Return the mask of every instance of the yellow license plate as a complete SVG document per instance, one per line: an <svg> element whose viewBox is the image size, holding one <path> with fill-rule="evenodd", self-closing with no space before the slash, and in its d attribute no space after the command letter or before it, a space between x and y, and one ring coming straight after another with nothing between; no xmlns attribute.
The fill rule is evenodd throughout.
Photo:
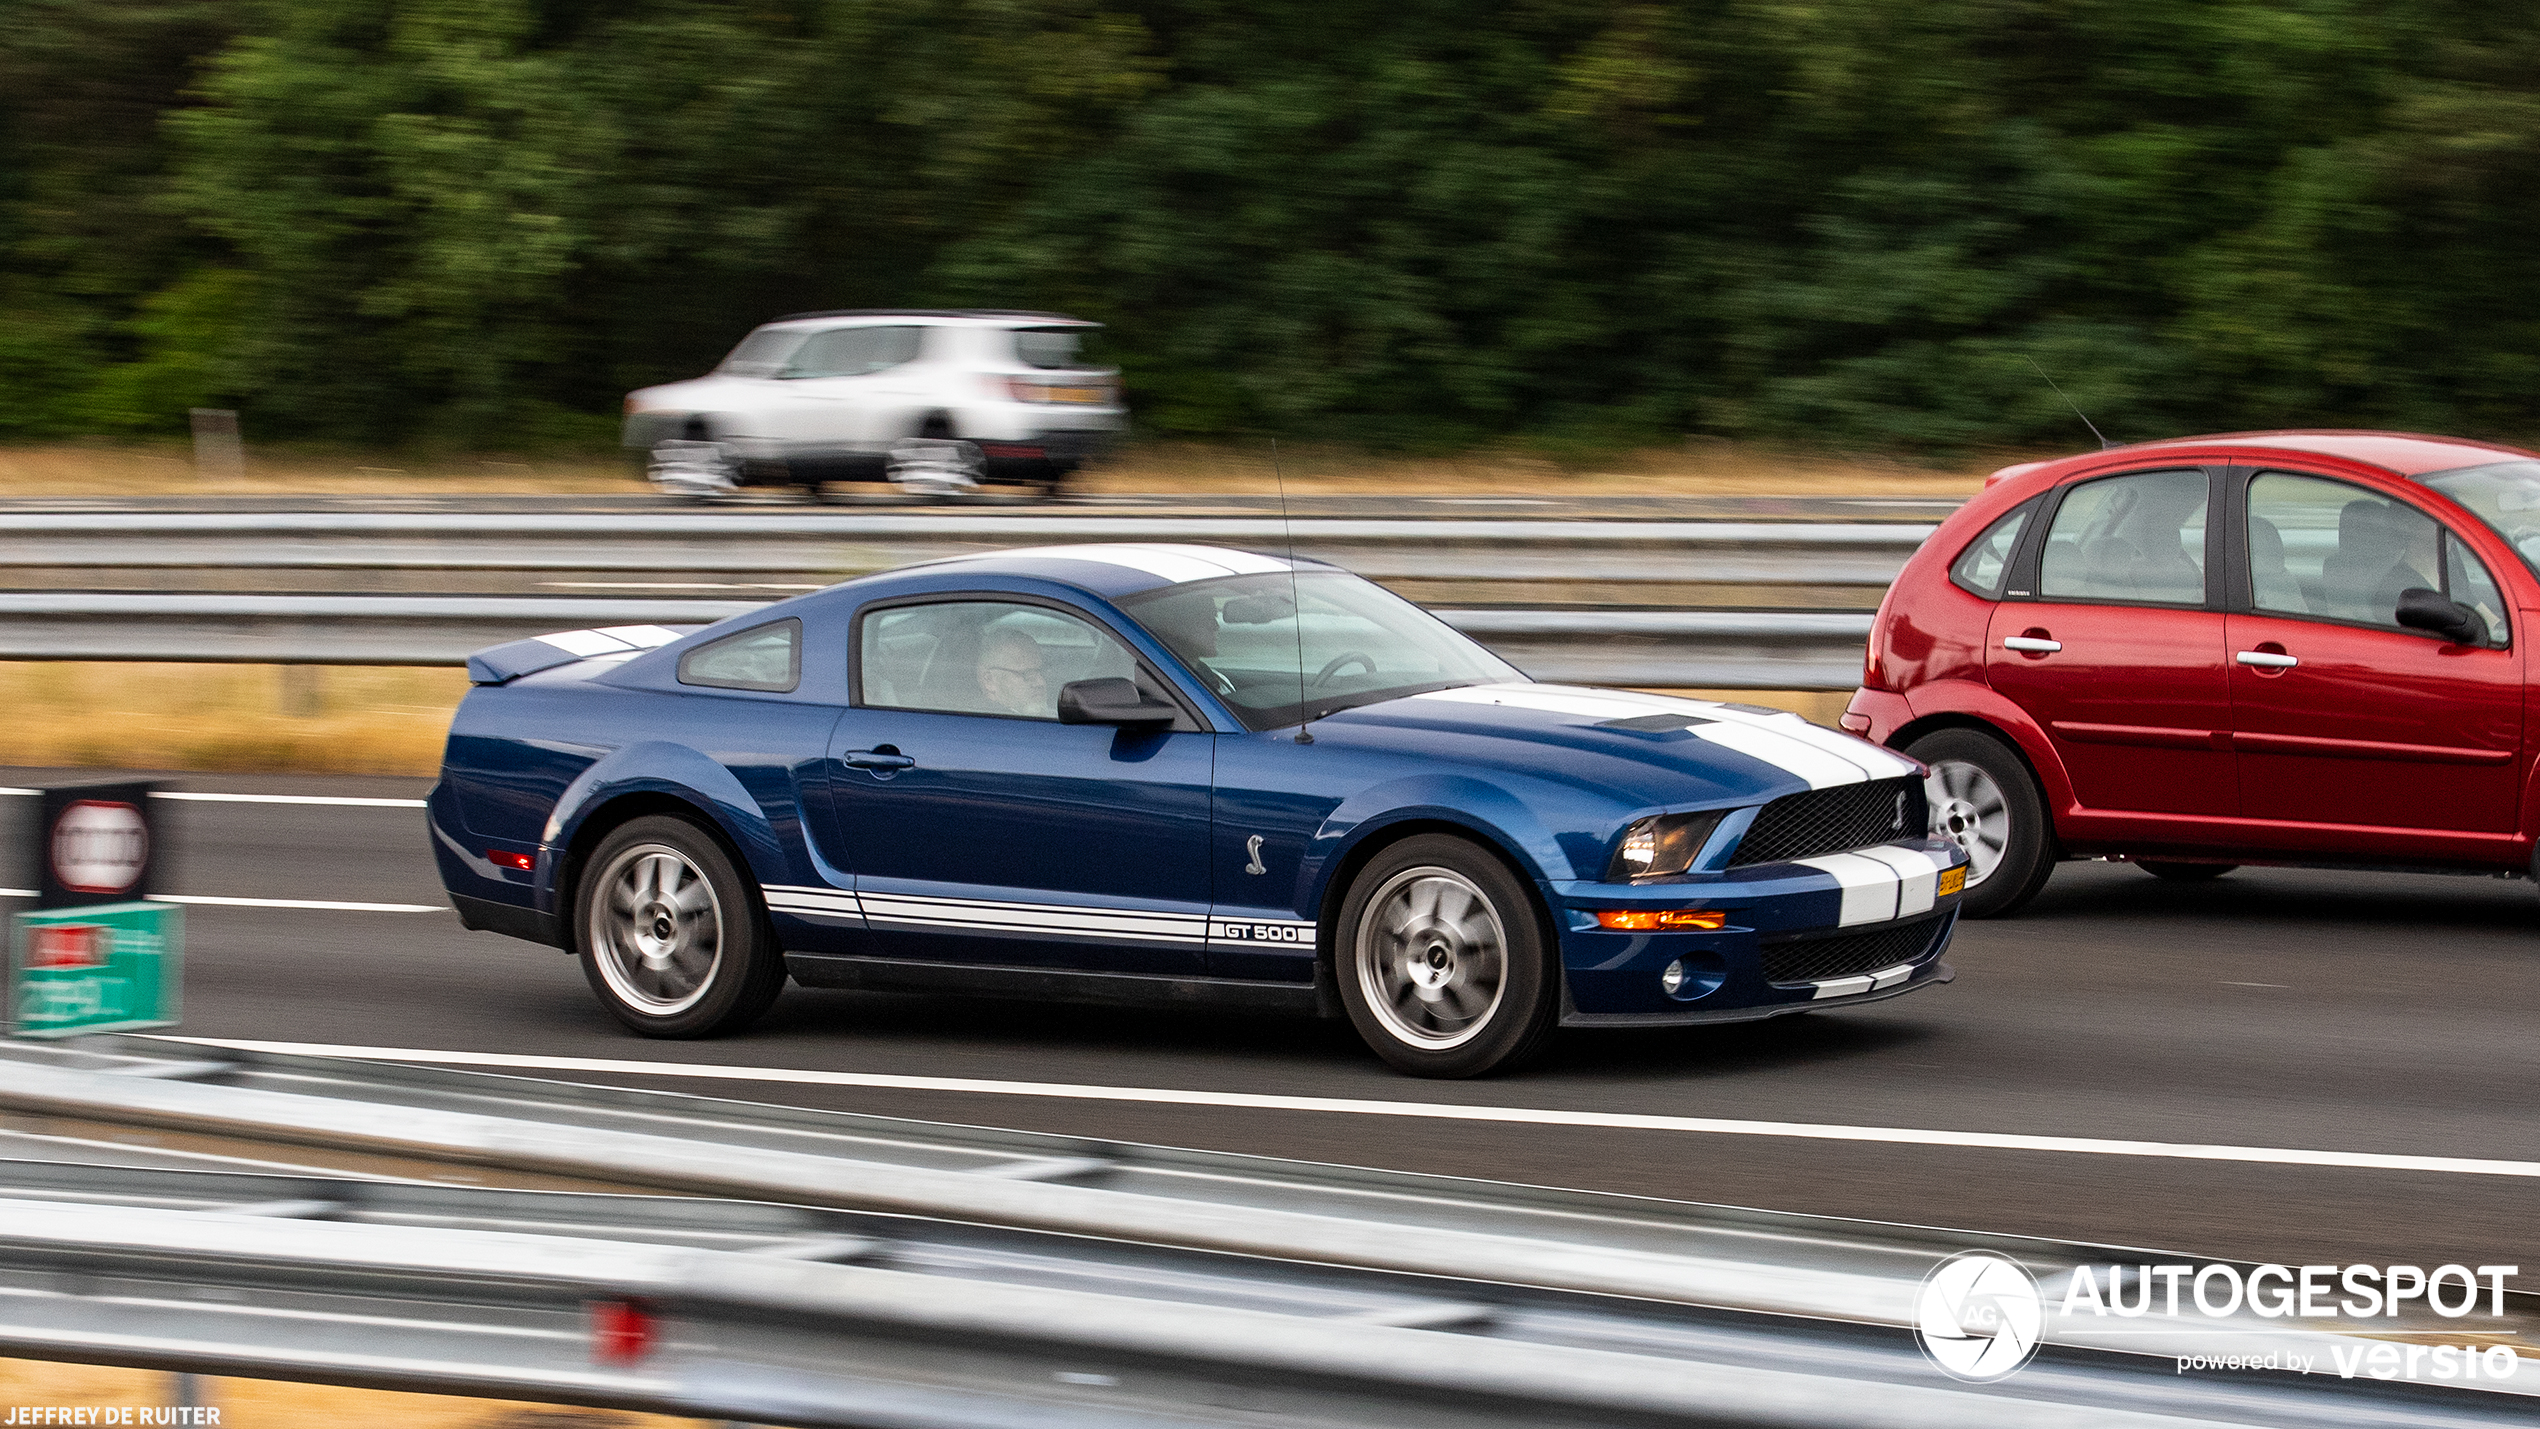
<svg viewBox="0 0 2540 1429"><path fill-rule="evenodd" d="M1106 389L1098 387L1055 387L1046 389L1050 402L1098 404L1107 400L1108 394Z"/></svg>
<svg viewBox="0 0 2540 1429"><path fill-rule="evenodd" d="M1967 866L1962 864L1944 871L1938 879L1937 892L1938 896L1945 897L1962 893L1966 884Z"/></svg>

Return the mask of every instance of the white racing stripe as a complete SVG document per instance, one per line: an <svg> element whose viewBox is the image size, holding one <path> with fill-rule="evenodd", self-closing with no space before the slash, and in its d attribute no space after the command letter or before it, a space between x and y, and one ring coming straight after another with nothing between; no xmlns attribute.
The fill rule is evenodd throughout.
<svg viewBox="0 0 2540 1429"><path fill-rule="evenodd" d="M1880 846L1855 850L1859 855L1888 865L1898 877L1896 917L1905 918L1930 911L1936 903L1938 878L1946 862L1923 850L1896 846Z"/></svg>
<svg viewBox="0 0 2540 1429"><path fill-rule="evenodd" d="M1800 866L1814 868L1835 878L1841 890L1840 926L1891 921L1899 916L1899 872L1891 863L1856 852L1847 852L1791 861Z"/></svg>
<svg viewBox="0 0 2540 1429"><path fill-rule="evenodd" d="M1131 1087L499 1053L486 1053L236 1039L162 1037L154 1040L255 1052L441 1065L1012 1096L1698 1134L1748 1136L2012 1151L2066 1153L2373 1170L2540 1178L2540 1160L2520 1160L1887 1127Z"/></svg>
<svg viewBox="0 0 2540 1429"><path fill-rule="evenodd" d="M1913 766L1904 759L1850 735L1821 728L1790 712L1734 709L1724 704L1630 691L1543 683L1503 683L1429 692L1408 698L1453 703L1490 704L1601 721L1657 714L1681 714L1702 722L1692 728L1696 736L1804 779L1813 788L1828 788L1911 774Z"/></svg>
<svg viewBox="0 0 2540 1429"><path fill-rule="evenodd" d="M1164 543L1091 543L1079 545L1019 548L954 557L948 560L1031 558L1074 560L1132 569L1176 584L1240 574L1266 574L1290 571L1291 565L1278 559L1225 548Z"/></svg>

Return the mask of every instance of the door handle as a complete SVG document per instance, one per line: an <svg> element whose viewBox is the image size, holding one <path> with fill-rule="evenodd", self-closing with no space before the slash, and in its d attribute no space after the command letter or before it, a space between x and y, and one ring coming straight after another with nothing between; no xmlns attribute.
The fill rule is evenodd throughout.
<svg viewBox="0 0 2540 1429"><path fill-rule="evenodd" d="M2051 653L2061 651L2061 642L2051 639L2025 636L2009 636L2001 642L2006 649L2027 653Z"/></svg>
<svg viewBox="0 0 2540 1429"><path fill-rule="evenodd" d="M2270 669L2290 669L2300 664L2298 658L2287 654L2251 650L2238 652L2234 656L2237 663L2248 666Z"/></svg>
<svg viewBox="0 0 2540 1429"><path fill-rule="evenodd" d="M872 770L899 770L914 767L916 760L886 747L874 750L850 751L842 756L842 763L850 767Z"/></svg>

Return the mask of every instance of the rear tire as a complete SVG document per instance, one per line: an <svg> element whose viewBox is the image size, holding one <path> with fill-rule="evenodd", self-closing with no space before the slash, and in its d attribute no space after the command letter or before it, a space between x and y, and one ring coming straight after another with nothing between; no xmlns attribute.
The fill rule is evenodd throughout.
<svg viewBox="0 0 2540 1429"><path fill-rule="evenodd" d="M2147 873L2166 881L2189 883L2212 881L2237 869L2237 865L2137 860L2137 866Z"/></svg>
<svg viewBox="0 0 2540 1429"><path fill-rule="evenodd" d="M574 941L586 977L604 1007L630 1030L649 1037L694 1038L740 1030L764 1012L783 987L786 969L754 887L741 876L719 843L701 825L679 816L655 815L632 820L607 834L584 865L585 873L575 890Z"/></svg>
<svg viewBox="0 0 2540 1429"><path fill-rule="evenodd" d="M1463 838L1421 834L1384 849L1355 877L1340 912L1334 951L1336 980L1348 1016L1366 1043L1398 1071L1423 1077L1464 1078L1514 1068L1543 1050L1557 1019L1560 983L1547 933L1523 882L1494 856Z"/></svg>
<svg viewBox="0 0 2540 1429"><path fill-rule="evenodd" d="M1969 873L1960 913L1973 919L2006 916L2027 903L2044 887L2061 855L2043 797L2022 758L1998 739L1969 729L1944 729L1918 739L1904 751L1932 768L1925 785L1934 835L1958 843L1969 855Z"/></svg>

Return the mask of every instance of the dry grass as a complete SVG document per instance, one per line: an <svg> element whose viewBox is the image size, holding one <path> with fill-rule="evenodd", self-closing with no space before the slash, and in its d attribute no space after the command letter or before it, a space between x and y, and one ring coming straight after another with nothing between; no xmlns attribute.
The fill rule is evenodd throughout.
<svg viewBox="0 0 2540 1429"><path fill-rule="evenodd" d="M366 667L300 667L290 676L279 666L0 662L0 708L11 710L6 739L0 739L0 765L249 772L300 772L431 776L437 772L450 716L468 687L458 670ZM1675 690L1668 693L1787 708L1831 727L1848 697L1840 692Z"/></svg>
<svg viewBox="0 0 2540 1429"><path fill-rule="evenodd" d="M1874 457L1801 452L1723 442L1691 441L1679 446L1605 454L1565 464L1518 448L1486 449L1451 457L1378 457L1337 447L1284 445L1275 474L1267 443L1139 443L1083 472L1076 489L1099 494L1264 494L1277 490L1280 475L1292 494L1476 494L1961 495L1978 490L1984 473L2016 457L2006 455L1945 471ZM546 460L484 455L424 457L383 454L323 454L251 449L244 479L198 479L184 444L71 443L0 448L0 496L117 495L521 493L578 494L643 492L623 461L602 455Z"/></svg>
<svg viewBox="0 0 2540 1429"><path fill-rule="evenodd" d="M0 662L0 707L11 711L0 746L0 765L219 771L429 775L436 773L451 714L468 686L457 669L295 667L245 665Z"/></svg>
<svg viewBox="0 0 2540 1429"><path fill-rule="evenodd" d="M597 457L546 460L500 455L420 457L391 454L327 454L250 450L243 478L210 481L197 476L188 444L81 442L0 447L0 496L121 495L187 495L497 493L576 494L643 491L624 461Z"/></svg>
<svg viewBox="0 0 2540 1429"><path fill-rule="evenodd" d="M704 1421L627 1412L244 1379L207 1377L201 1381L204 1405L218 1409L221 1429L344 1429L348 1426L394 1426L398 1429L714 1429ZM21 1360L0 1360L0 1404L38 1408L163 1408L178 1403L171 1376L162 1372Z"/></svg>

